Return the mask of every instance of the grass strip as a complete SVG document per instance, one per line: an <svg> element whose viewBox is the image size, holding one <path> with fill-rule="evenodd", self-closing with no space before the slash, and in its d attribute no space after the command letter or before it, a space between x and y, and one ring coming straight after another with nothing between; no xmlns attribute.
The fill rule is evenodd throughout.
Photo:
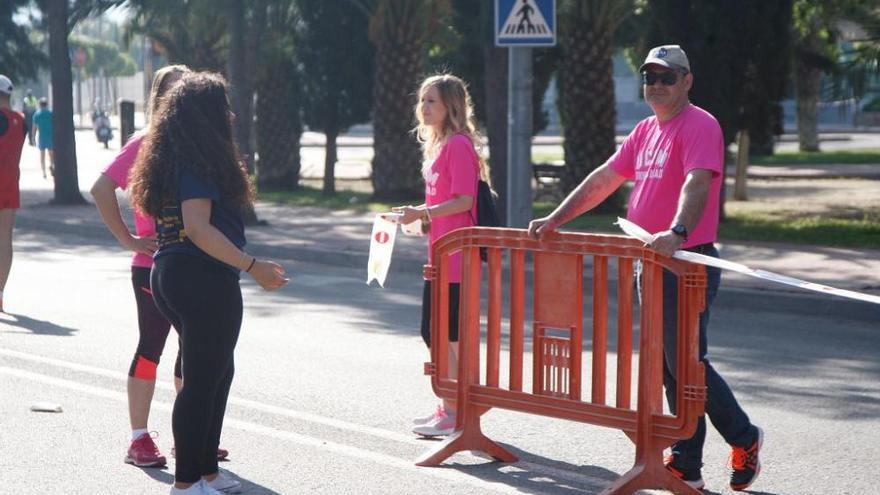
<svg viewBox="0 0 880 495"><path fill-rule="evenodd" d="M845 219L816 216L787 216L735 212L729 214L719 227L719 240L773 242L840 247L880 249L880 222L877 218ZM302 187L296 191L288 192L262 192L258 195L260 200L305 207L317 207L335 210L350 210L362 212L374 212L389 211L392 206L403 204L420 204L420 198L392 203L372 200L369 193L342 191L333 196L324 196L318 188ZM614 223L618 215L587 213L566 224L565 230L602 233L621 233ZM548 215L555 207L555 203L540 202L533 204L533 213L536 218Z"/></svg>

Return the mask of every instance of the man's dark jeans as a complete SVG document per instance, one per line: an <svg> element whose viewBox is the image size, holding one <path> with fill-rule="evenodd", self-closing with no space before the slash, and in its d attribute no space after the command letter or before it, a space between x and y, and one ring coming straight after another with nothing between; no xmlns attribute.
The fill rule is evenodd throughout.
<svg viewBox="0 0 880 495"><path fill-rule="evenodd" d="M748 446L753 439L754 432L748 417L739 405L730 389L722 377L712 366L707 356L707 331L711 306L719 289L721 276L720 269L706 266L707 281L705 310L701 313L699 323L699 357L705 366L707 393L705 411L714 426L729 445ZM663 307L664 343L664 383L668 403L673 414L676 412L676 376L677 324L677 277L664 269L663 282L664 303ZM702 465L702 452L706 434L705 416L700 418L695 434L689 439L676 442L671 448L676 457L676 467L680 469L699 469ZM719 257L717 249L714 246L698 251L708 256Z"/></svg>

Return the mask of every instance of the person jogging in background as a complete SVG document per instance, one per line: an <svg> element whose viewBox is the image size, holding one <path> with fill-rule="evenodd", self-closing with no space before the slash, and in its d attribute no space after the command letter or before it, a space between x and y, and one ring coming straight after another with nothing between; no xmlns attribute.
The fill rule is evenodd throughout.
<svg viewBox="0 0 880 495"><path fill-rule="evenodd" d="M0 75L0 312L4 312L3 303L3 293L10 273L13 254L12 239L16 212L20 205L20 193L19 184L20 170L19 165L26 132L25 116L11 109L11 97L13 90L13 85L10 79L4 75Z"/></svg>
<svg viewBox="0 0 880 495"><path fill-rule="evenodd" d="M49 108L47 99L44 97L39 100L39 105L40 109L35 113L33 120L37 135L37 142L40 153L40 161L43 178L47 178L45 160L47 151L49 156L50 165L49 166L50 172L54 177L53 126L53 113Z"/></svg>
<svg viewBox="0 0 880 495"><path fill-rule="evenodd" d="M716 242L724 161L724 143L721 127L712 115L689 102L688 93L695 81L686 54L677 44L652 48L640 69L645 97L654 114L638 123L619 148L606 162L591 173L549 216L533 220L529 226L529 235L538 238L597 206L627 180L634 181L626 217L654 235L649 247L667 257L680 249L719 258ZM737 401L727 384L708 359L708 327L710 310L720 285L721 271L716 267L707 267L706 306L699 319L699 358L704 366L707 391L705 410L713 425L731 447L730 462L730 488L737 491L745 490L756 480L761 468L759 456L763 441L763 430L752 423ZM664 269L663 281L664 379L667 401L672 412L676 412L677 358L677 277ZM706 428L705 417L700 417L694 436L674 443L666 462L666 468L696 490L704 487L701 471Z"/></svg>

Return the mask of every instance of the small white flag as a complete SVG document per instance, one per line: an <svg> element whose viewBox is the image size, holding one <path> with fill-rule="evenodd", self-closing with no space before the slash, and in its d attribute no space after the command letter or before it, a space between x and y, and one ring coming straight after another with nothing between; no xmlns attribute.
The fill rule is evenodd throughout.
<svg viewBox="0 0 880 495"><path fill-rule="evenodd" d="M384 287L384 282L390 266L397 229L397 223L384 219L382 214L375 216L371 237L370 250L367 271L367 282L368 286L372 280L376 280L380 286Z"/></svg>

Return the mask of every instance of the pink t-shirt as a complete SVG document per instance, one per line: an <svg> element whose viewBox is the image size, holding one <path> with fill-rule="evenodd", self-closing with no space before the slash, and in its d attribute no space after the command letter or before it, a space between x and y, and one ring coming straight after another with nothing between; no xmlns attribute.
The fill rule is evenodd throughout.
<svg viewBox="0 0 880 495"><path fill-rule="evenodd" d="M689 104L681 113L670 120L661 123L653 116L639 122L609 161L611 169L634 182L628 208L627 218L653 234L671 228L678 206L679 198L687 173L696 169L705 169L713 172L713 177L702 217L684 244L685 248L716 241L719 216L719 200L724 160L724 142L720 126L713 116L699 107Z"/></svg>
<svg viewBox="0 0 880 495"><path fill-rule="evenodd" d="M106 176L112 180L124 191L127 187L129 172L133 166L144 135L143 131L133 134L114 159L102 172ZM136 234L141 237L155 235L156 231L154 219L148 216L141 214L135 210L134 215ZM135 253L132 260L132 266L150 268L153 263L151 257L140 253Z"/></svg>
<svg viewBox="0 0 880 495"><path fill-rule="evenodd" d="M431 245L438 239L447 233L456 229L475 225L476 215L476 196L479 168L479 158L470 139L462 134L455 134L448 139L428 172L424 174L425 184L425 205L432 206L445 202L458 196L469 196L475 199L471 211L445 216L432 218L429 240ZM461 282L461 252L450 255L449 272L449 282ZM429 265L432 262L429 248Z"/></svg>

